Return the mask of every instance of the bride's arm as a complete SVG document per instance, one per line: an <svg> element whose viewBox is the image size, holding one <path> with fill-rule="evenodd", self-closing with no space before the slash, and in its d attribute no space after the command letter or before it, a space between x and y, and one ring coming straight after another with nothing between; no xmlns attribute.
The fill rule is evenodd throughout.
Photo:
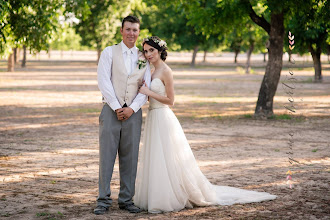
<svg viewBox="0 0 330 220"><path fill-rule="evenodd" d="M164 82L167 96L163 96L156 93L152 91L145 85L144 86L140 88L139 92L148 96L155 99L160 102L167 105L172 106L174 105L174 90L173 79L173 75L171 70L167 70L169 71L164 72L163 77L164 75Z"/></svg>

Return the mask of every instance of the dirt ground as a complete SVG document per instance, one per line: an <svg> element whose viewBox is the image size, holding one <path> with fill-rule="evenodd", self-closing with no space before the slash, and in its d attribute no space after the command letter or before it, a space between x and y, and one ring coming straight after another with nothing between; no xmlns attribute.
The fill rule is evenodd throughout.
<svg viewBox="0 0 330 220"><path fill-rule="evenodd" d="M330 219L330 196L329 192L330 168L330 64L323 62L324 83L312 83L313 71L311 62L302 60L290 67L297 81L293 96L295 101L296 112L291 118L284 106L288 104L288 95L280 82L275 98L274 109L277 116L270 120L256 120L252 118L265 67L263 60L253 59L252 73L248 75L244 74L243 61L234 66L231 59L213 55L204 63L198 58L199 65L192 70L187 63L190 58L181 58L182 54L172 54L168 64L173 68L175 81L176 103L172 109L180 121L199 165L202 171L213 184L230 186L259 191L265 191L279 196L276 200L266 202L225 206L197 207L174 213L150 214L146 212L131 214L119 209L117 203L119 185L118 162L116 164L112 182L114 204L105 216L96 216L92 213L97 195L98 175L98 117L102 106L100 93L97 87L96 76L96 62L92 61L35 59L30 57L25 70L16 65L16 72L10 73L6 72L6 61L0 61L0 219L253 219ZM282 72L281 83L285 81L290 72L286 61ZM292 189L286 179L288 170L292 171ZM289 155L299 163L290 164ZM145 118L147 105L142 109Z"/></svg>

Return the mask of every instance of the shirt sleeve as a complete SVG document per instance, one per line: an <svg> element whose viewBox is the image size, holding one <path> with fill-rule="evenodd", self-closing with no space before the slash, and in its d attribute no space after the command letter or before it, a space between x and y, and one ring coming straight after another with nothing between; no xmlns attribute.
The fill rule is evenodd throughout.
<svg viewBox="0 0 330 220"><path fill-rule="evenodd" d="M97 70L97 74L98 86L100 90L103 97L107 103L113 110L114 111L117 109L121 108L121 106L115 94L115 92L111 81L112 67L112 47L108 47L102 51L99 61Z"/></svg>
<svg viewBox="0 0 330 220"><path fill-rule="evenodd" d="M136 97L134 99L132 103L129 107L133 109L134 112L136 112L145 104L147 100L147 96L141 93L138 93ZM148 87L149 88L150 88L151 80L151 75L150 66L148 62L147 63L146 71L144 75L144 80Z"/></svg>

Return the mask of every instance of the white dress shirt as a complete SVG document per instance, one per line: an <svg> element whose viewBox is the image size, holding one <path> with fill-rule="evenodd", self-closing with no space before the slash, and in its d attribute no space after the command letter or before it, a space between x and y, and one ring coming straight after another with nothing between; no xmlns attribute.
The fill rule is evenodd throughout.
<svg viewBox="0 0 330 220"><path fill-rule="evenodd" d="M119 43L121 44L123 55L123 59L126 66L127 58L129 55L130 52L131 54L131 65L129 70L128 71L128 75L130 75L135 68L138 60L138 49L135 45L133 48L128 48L123 42Z"/></svg>
<svg viewBox="0 0 330 220"><path fill-rule="evenodd" d="M97 71L98 86L103 96L104 100L114 111L122 107L119 102L117 98L111 81L112 69L112 46L107 46L102 52L99 61ZM139 93L137 95L129 107L133 109L134 112L136 112L145 104L147 100L147 96L143 94ZM131 70L134 70L137 65L138 57L138 49L135 45L131 50L133 54L131 56ZM151 75L149 63L147 61L147 68L144 76L144 80L149 88L150 87L151 79ZM129 49L122 41L121 44L124 62L126 62L127 52Z"/></svg>

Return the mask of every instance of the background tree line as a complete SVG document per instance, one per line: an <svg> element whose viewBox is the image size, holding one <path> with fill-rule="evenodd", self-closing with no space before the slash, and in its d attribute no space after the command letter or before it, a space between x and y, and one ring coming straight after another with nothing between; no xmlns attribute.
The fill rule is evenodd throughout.
<svg viewBox="0 0 330 220"><path fill-rule="evenodd" d="M200 0L178 1L172 0L166 1L152 0L21 0L0 0L0 21L0 55L8 58L8 71L14 71L14 63L17 62L18 48L23 50L22 66L26 66L26 52L35 53L44 50L58 49L62 50L87 48L97 50L99 58L101 50L109 45L120 42L121 37L119 31L122 18L130 14L138 16L142 22L139 42L148 35L157 35L167 41L171 51L193 50L191 66L195 66L195 59L198 51L210 52L220 49L235 52L235 63L240 52L247 52L246 74L250 72L250 58L252 53L268 53L268 60L255 111L257 117L271 117L273 113L273 100L279 80L282 67L283 52L292 52L288 48L288 44L284 43L289 30L296 36L294 53L302 54L310 53L313 59L315 73L314 82L322 82L321 53L330 53L329 20L329 2L325 0L293 0L289 1L283 0Z"/></svg>

